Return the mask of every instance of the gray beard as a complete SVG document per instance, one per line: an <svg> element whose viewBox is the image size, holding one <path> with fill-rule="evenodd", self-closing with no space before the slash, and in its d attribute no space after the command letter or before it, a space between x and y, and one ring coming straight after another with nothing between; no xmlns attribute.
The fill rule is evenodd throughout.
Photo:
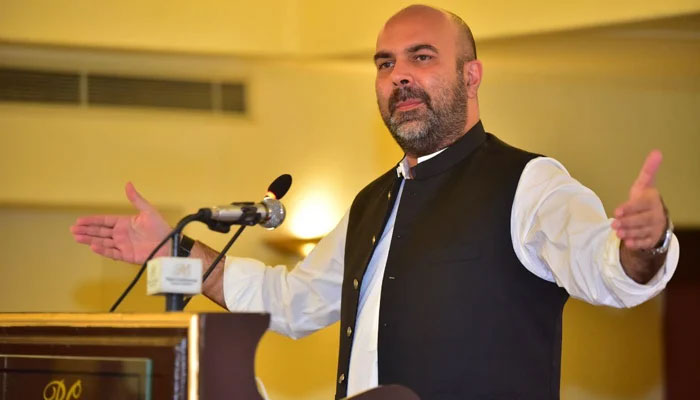
<svg viewBox="0 0 700 400"><path fill-rule="evenodd" d="M383 119L392 136L406 154L417 157L433 153L453 143L463 135L463 131L467 121L467 103L465 87L461 74L457 74L458 80L454 86L437 95L433 100L422 90L414 96L400 93L392 94L392 99L394 103L405 98L418 97L424 101L424 107L397 113L391 111L389 116L382 114Z"/></svg>

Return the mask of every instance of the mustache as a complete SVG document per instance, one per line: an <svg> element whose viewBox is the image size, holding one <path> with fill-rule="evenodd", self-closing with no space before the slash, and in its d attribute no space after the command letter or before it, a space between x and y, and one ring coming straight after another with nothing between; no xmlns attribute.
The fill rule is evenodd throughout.
<svg viewBox="0 0 700 400"><path fill-rule="evenodd" d="M398 103L412 99L417 99L421 101L425 104L427 108L432 110L430 96L423 90L419 88L415 87L399 87L394 89L392 93L389 98L388 105L390 114L393 114L396 108Z"/></svg>

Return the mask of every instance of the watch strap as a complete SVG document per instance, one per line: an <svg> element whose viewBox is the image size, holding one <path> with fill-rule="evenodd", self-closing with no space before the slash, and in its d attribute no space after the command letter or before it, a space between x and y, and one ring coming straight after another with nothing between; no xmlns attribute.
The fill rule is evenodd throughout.
<svg viewBox="0 0 700 400"><path fill-rule="evenodd" d="M654 248L650 249L649 251L652 256L656 256L661 255L667 253L671 243L673 235L673 231L674 227L672 222L664 206L664 211L666 211L667 223L667 227L663 237L659 244Z"/></svg>
<svg viewBox="0 0 700 400"><path fill-rule="evenodd" d="M180 238L177 254L178 257L189 257L192 248L195 242L193 239L185 235L182 235L181 240Z"/></svg>

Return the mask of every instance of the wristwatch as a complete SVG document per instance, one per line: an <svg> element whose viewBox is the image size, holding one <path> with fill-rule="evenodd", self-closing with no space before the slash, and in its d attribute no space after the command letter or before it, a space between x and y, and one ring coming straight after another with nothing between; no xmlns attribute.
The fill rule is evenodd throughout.
<svg viewBox="0 0 700 400"><path fill-rule="evenodd" d="M672 222L667 212L666 214L667 218L667 228L663 238L659 245L656 247L648 250L650 255L655 256L661 255L667 253L671 243L673 235L673 231L674 227Z"/></svg>
<svg viewBox="0 0 700 400"><path fill-rule="evenodd" d="M195 242L193 239L185 235L182 235L181 240L180 238L177 254L178 257L189 257L192 248Z"/></svg>

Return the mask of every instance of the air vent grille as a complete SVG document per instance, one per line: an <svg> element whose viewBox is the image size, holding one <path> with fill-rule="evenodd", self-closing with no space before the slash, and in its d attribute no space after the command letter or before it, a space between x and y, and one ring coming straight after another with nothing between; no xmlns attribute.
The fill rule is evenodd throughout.
<svg viewBox="0 0 700 400"><path fill-rule="evenodd" d="M183 109L203 111L221 111L231 113L246 113L245 88L242 83L175 80L146 77L129 77L98 74L61 73L46 71L38 71L0 68L0 101L51 103L71 103L77 105L83 104L89 106L109 106L172 109Z"/></svg>
<svg viewBox="0 0 700 400"><path fill-rule="evenodd" d="M0 69L0 101L46 102L47 103L80 103L80 98L79 87L80 75L76 73L61 73L12 69Z"/></svg>
<svg viewBox="0 0 700 400"><path fill-rule="evenodd" d="M245 93L245 86L242 84L235 84L225 83L221 85L221 106L222 110L232 112L246 112L245 101L246 98Z"/></svg>
<svg viewBox="0 0 700 400"><path fill-rule="evenodd" d="M92 104L130 106L180 108L204 110L212 109L212 92L210 83L132 78L128 78L108 76L88 76L88 102Z"/></svg>

